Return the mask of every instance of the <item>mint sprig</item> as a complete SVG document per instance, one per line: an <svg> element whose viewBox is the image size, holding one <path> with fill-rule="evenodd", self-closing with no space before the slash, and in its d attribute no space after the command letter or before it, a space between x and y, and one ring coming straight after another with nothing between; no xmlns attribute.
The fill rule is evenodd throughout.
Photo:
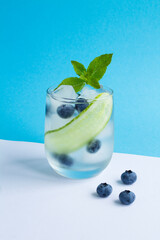
<svg viewBox="0 0 160 240"><path fill-rule="evenodd" d="M101 88L100 87L99 81L104 75L106 71L109 64L111 63L112 57L113 54L105 54L95 58L89 65L87 69L86 69L84 65L76 61L71 61L71 62L76 73L79 77L72 77L64 79L59 86L62 85L72 85L72 86L76 92L80 91L85 85L86 84L88 84L93 87L97 89Z"/></svg>

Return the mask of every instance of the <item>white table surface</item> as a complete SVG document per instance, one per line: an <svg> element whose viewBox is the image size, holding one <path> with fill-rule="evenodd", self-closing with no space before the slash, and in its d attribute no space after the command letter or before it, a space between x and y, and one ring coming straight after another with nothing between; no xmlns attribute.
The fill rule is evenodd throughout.
<svg viewBox="0 0 160 240"><path fill-rule="evenodd" d="M80 180L75 180L67 179L56 174L48 164L44 154L44 148L43 144L21 142L4 141L0 141L0 240L48 240L52 239L57 240L104 240L108 239L123 240L160 240L160 158L147 157L141 156L115 153L110 164L103 173L96 177L90 179ZM113 193L109 198L105 199L98 198L94 191L100 182L107 182L111 184L113 188ZM121 173L127 169L132 169L138 174L138 181L133 185L127 187L121 183L120 178ZM119 193L127 188L135 192L136 200L131 206L124 206L119 203L118 198Z"/></svg>

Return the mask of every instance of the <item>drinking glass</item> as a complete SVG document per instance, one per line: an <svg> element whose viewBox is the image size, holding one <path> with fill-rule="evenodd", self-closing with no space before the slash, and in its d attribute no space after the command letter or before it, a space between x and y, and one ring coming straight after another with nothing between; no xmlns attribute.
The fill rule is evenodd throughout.
<svg viewBox="0 0 160 240"><path fill-rule="evenodd" d="M100 89L96 90L98 95L99 94L107 93L102 97L97 97L93 100L89 95L87 101L89 106L80 113L77 110L82 102L77 100L78 95L74 99L59 97L56 96L54 87L47 88L46 101L45 133L45 150L46 156L51 167L60 175L70 178L88 178L96 175L106 168L112 157L114 142L114 130L113 107L113 92L110 88ZM72 116L65 118L60 117L57 110L66 105L73 110Z"/></svg>

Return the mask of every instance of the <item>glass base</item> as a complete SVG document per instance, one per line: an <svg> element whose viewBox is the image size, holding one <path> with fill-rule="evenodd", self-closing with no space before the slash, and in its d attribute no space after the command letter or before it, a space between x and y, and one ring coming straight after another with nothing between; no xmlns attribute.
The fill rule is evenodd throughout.
<svg viewBox="0 0 160 240"><path fill-rule="evenodd" d="M101 173L104 169L105 168L96 169L96 170L80 171L75 171L67 169L60 168L56 168L56 169L52 167L56 172L58 174L64 177L70 178L73 179L81 179L90 178L95 176Z"/></svg>

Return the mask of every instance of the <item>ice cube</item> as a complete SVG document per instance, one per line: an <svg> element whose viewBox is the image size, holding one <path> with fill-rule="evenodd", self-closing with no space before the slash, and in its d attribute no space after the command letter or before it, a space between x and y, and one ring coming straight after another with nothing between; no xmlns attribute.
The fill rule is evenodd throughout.
<svg viewBox="0 0 160 240"><path fill-rule="evenodd" d="M114 133L114 126L113 121L109 121L105 128L103 130L98 136L98 137L100 140L107 139L113 137Z"/></svg>
<svg viewBox="0 0 160 240"><path fill-rule="evenodd" d="M60 99L60 98L75 99L79 96L78 95L75 91L73 87L70 85L62 85L56 89L52 94L53 98Z"/></svg>
<svg viewBox="0 0 160 240"><path fill-rule="evenodd" d="M44 121L46 121L45 126L46 126L45 131L48 131L57 129L67 124L70 119L68 120L69 119L64 119L60 118L57 114L52 114L52 116L51 116Z"/></svg>
<svg viewBox="0 0 160 240"><path fill-rule="evenodd" d="M91 89L90 88L86 86L82 89L80 97L87 99L92 101L98 94L99 93L95 91L97 90Z"/></svg>
<svg viewBox="0 0 160 240"><path fill-rule="evenodd" d="M59 117L57 113L54 113L48 117L46 117L45 122L45 132L52 130L58 129L58 128L62 127L68 123L79 114L76 111L71 117L66 119Z"/></svg>
<svg viewBox="0 0 160 240"><path fill-rule="evenodd" d="M78 94L75 92L73 87L69 85L62 85L59 87L48 96L49 101L51 109L53 110L51 111L56 113L58 107L63 104L67 104L67 99L71 99L71 101L78 98ZM69 102L68 100L68 104L70 104Z"/></svg>
<svg viewBox="0 0 160 240"><path fill-rule="evenodd" d="M92 154L86 151L83 152L83 156L81 161L85 162L87 168L87 164L94 166L94 164L102 165L106 162L107 158L109 160L111 158L113 150L113 145L112 141L108 142L110 141L103 141L101 147L96 153Z"/></svg>

